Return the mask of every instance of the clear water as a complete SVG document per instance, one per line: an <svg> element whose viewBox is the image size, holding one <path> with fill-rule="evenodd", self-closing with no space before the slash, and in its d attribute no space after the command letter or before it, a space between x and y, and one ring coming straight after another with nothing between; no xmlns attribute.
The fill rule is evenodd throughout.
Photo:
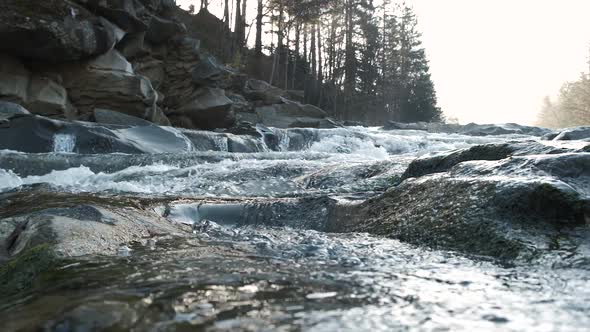
<svg viewBox="0 0 590 332"><path fill-rule="evenodd" d="M213 223L204 230L197 230L192 238L180 241L166 238L123 246L118 257L83 257L62 262L56 270L46 274L27 290L4 297L0 303L1 330L15 330L204 331L393 331L402 330L435 331L456 330L487 331L582 331L590 327L590 271L582 269L546 264L502 266L484 258L428 249L365 234L329 234L295 227L226 227ZM96 167L96 156L78 156L74 154L26 155L30 163L65 161L78 165L34 175L24 173L22 168L0 168L0 191L8 191L27 184L47 183L58 191L75 193L118 194L143 196L226 197L238 202L254 198L333 197L370 197L386 189L415 157L486 143L533 139L529 137L472 137L411 131L383 131L373 128L318 130L317 137L299 151L288 150L293 141L283 134L278 150L247 154L228 154L224 144L215 152L192 152L181 155L157 155L144 159L123 155L98 156L118 166L112 172ZM0 158L11 158L15 152L3 151ZM60 148L58 152L72 152L73 148Z"/></svg>

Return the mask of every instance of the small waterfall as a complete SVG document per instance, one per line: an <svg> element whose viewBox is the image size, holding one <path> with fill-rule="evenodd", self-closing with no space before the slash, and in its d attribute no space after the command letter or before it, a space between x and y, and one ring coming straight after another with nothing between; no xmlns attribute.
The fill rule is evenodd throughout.
<svg viewBox="0 0 590 332"><path fill-rule="evenodd" d="M273 132L276 136L278 141L277 144L278 151L285 152L289 151L290 141L288 130L284 129L282 129L272 128Z"/></svg>
<svg viewBox="0 0 590 332"><path fill-rule="evenodd" d="M263 150L263 152L270 151L272 151L271 150L268 145L265 138L268 133L265 129L269 129L265 127L260 126L262 125L257 124L256 126L256 130L261 136L261 142Z"/></svg>
<svg viewBox="0 0 590 332"><path fill-rule="evenodd" d="M61 134L57 133L59 134L54 134L53 139L53 152L58 153L70 153L74 152L75 147L76 143L76 137L71 134Z"/></svg>
<svg viewBox="0 0 590 332"><path fill-rule="evenodd" d="M210 136L216 147L219 151L224 152L228 152L229 150L229 146L228 139L225 135L219 134L213 134Z"/></svg>
<svg viewBox="0 0 590 332"><path fill-rule="evenodd" d="M289 133L287 129L269 128L262 126L257 125L256 129L262 137L262 142L263 146L266 151L279 151L284 152L289 151L290 141Z"/></svg>

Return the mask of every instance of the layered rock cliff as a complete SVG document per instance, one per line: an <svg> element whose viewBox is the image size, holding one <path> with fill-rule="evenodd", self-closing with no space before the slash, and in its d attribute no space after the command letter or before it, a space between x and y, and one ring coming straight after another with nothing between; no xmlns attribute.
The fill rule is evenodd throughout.
<svg viewBox="0 0 590 332"><path fill-rule="evenodd" d="M177 7L174 0L111 0L105 1L83 0L52 0L41 3L34 0L6 0L0 6L0 100L19 104L32 113L57 119L96 121L96 110L108 110L138 117L159 125L208 130L237 127L239 122L260 123L275 127L333 127L336 123L326 118L326 113L316 107L289 100L288 93L261 81L253 80L222 64L202 48L194 29L188 29L180 20L192 24L199 17L189 15Z"/></svg>

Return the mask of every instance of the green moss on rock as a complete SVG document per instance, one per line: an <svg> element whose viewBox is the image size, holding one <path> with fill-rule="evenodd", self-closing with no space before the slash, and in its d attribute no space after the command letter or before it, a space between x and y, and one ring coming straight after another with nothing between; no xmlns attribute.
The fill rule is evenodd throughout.
<svg viewBox="0 0 590 332"><path fill-rule="evenodd" d="M39 275L55 266L57 258L51 249L50 245L46 244L42 244L34 247L26 251L15 257L0 267L0 294L8 294L20 291L30 287L38 277Z"/></svg>

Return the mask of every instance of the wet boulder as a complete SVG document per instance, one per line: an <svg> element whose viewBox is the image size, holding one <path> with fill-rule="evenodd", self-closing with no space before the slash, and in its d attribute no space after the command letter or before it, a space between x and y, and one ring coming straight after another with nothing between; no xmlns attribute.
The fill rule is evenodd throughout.
<svg viewBox="0 0 590 332"><path fill-rule="evenodd" d="M590 127L577 127L573 128L570 128L559 131L555 133L556 135L551 139L557 141L576 140L580 140L590 138Z"/></svg>
<svg viewBox="0 0 590 332"><path fill-rule="evenodd" d="M4 0L0 5L0 52L20 57L53 62L75 61L104 53L113 48L117 41L122 38L121 30L105 19L96 16L85 8L72 1L54 0L40 2L35 0Z"/></svg>
<svg viewBox="0 0 590 332"><path fill-rule="evenodd" d="M189 140L174 128L161 127L153 125L147 126L129 126L101 125L84 122L70 122L54 120L39 116L23 116L12 118L0 128L0 149L4 149L30 153L44 153L53 152L89 154L106 153L127 153L131 154L152 153L174 153L192 151L193 147Z"/></svg>
<svg viewBox="0 0 590 332"><path fill-rule="evenodd" d="M553 247L551 239L559 236L561 228L584 227L590 219L590 155L583 153L561 153L549 155L521 156L489 161L482 160L461 162L443 172L410 178L391 188L384 194L361 204L345 206L335 214L328 228L334 231L362 231L387 236L418 245L426 245L434 248L459 251L464 253L488 256L506 261L534 259Z"/></svg>
<svg viewBox="0 0 590 332"><path fill-rule="evenodd" d="M171 111L168 115L174 125L187 128L202 129L230 128L236 124L236 118L233 109L233 103L225 94L224 90L215 88L203 88L196 91L192 100L178 109Z"/></svg>
<svg viewBox="0 0 590 332"><path fill-rule="evenodd" d="M53 208L47 201L37 205L34 212L5 217L0 222L15 225L8 237L0 240L6 246L8 257L14 257L27 252L35 248L43 248L59 258L76 257L88 255L128 255L130 251L129 246L136 244L148 245L163 237L186 236L187 228L173 224L153 212L143 210L129 206L122 209L120 203L88 197L86 203L75 203L75 199L68 195L63 195L63 202L56 202L47 196L48 201L53 201ZM17 195L26 200L31 198L27 194ZM85 200L81 197L78 201Z"/></svg>
<svg viewBox="0 0 590 332"><path fill-rule="evenodd" d="M401 178L420 177L428 174L439 173L447 171L456 165L466 161L479 160L501 160L512 156L540 154L551 154L571 152L577 151L576 149L563 147L556 147L535 141L517 141L508 143L479 145L469 148L446 152L431 156L429 155L415 159L409 166Z"/></svg>

